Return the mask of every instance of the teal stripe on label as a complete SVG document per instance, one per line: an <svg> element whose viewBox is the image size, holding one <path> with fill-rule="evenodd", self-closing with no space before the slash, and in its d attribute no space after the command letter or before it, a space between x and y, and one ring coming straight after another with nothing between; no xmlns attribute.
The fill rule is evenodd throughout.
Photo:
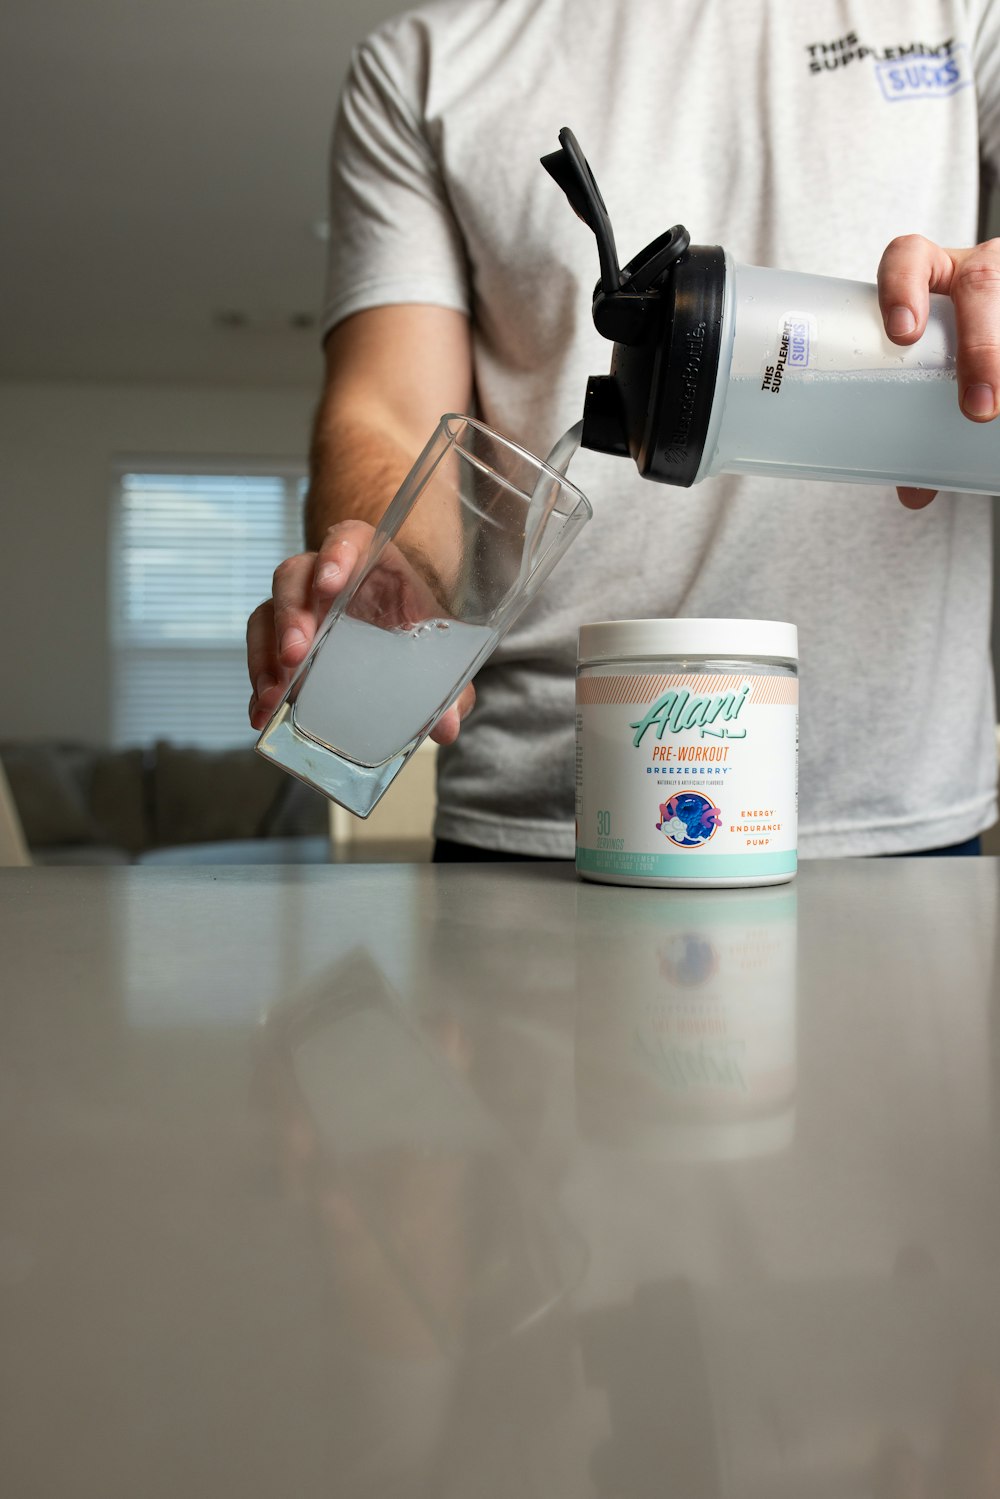
<svg viewBox="0 0 1000 1499"><path fill-rule="evenodd" d="M725 855L712 855L693 851L689 854L643 854L577 848L576 867L583 872L659 877L707 878L753 877L757 875L795 873L797 867L797 855L795 851Z"/></svg>

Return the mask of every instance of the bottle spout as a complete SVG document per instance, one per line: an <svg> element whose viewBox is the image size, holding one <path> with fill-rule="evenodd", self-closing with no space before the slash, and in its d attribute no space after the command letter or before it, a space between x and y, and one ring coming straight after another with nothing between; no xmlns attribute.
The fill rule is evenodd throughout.
<svg viewBox="0 0 1000 1499"><path fill-rule="evenodd" d="M621 457L630 457L628 424L618 385L613 376L594 376L589 379L586 391L581 437L581 446L587 449Z"/></svg>

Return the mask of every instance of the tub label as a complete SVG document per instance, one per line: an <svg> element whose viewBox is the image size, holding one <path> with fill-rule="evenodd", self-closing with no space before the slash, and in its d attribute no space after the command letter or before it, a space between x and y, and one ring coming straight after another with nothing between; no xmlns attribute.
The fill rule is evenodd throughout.
<svg viewBox="0 0 1000 1499"><path fill-rule="evenodd" d="M577 864L581 872L648 878L723 879L787 874L796 867L798 680L790 674L586 675L577 682Z"/></svg>

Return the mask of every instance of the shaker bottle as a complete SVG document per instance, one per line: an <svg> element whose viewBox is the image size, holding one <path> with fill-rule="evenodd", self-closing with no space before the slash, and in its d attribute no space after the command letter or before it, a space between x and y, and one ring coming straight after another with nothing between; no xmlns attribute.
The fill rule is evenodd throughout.
<svg viewBox="0 0 1000 1499"><path fill-rule="evenodd" d="M590 168L571 130L561 130L559 150L541 160L597 239L602 274L592 302L595 327L614 344L610 375L590 378L585 398L582 446L632 459L643 477L684 487L723 472L809 479L898 484L986 493L1000 491L1000 422L974 424L959 411L955 374L956 337L953 305L948 297L932 295L926 331L915 345L901 349L885 335L875 284L742 265L720 246L692 246L685 227L675 224L620 270L609 215Z"/></svg>

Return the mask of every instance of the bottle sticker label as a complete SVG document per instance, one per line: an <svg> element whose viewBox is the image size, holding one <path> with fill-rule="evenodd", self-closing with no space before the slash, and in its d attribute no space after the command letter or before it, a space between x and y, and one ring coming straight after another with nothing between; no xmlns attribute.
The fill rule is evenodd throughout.
<svg viewBox="0 0 1000 1499"><path fill-rule="evenodd" d="M577 683L577 865L582 871L636 876L718 879L794 872L796 866L798 682L791 674L690 673L673 675L583 675Z"/></svg>
<svg viewBox="0 0 1000 1499"><path fill-rule="evenodd" d="M768 350L762 365L760 391L773 395L780 394L787 371L808 369L813 360L816 338L816 319L807 313L789 312L780 319L777 331L776 351Z"/></svg>

